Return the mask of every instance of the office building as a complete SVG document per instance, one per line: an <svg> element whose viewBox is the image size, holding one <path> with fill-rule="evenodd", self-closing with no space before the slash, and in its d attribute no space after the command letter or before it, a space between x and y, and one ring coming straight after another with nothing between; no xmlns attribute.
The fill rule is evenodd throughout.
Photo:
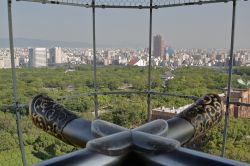
<svg viewBox="0 0 250 166"><path fill-rule="evenodd" d="M49 56L48 63L51 64L58 64L62 63L62 51L61 47L53 47L55 48L50 48L49 51Z"/></svg>
<svg viewBox="0 0 250 166"><path fill-rule="evenodd" d="M166 59L165 52L165 45L164 40L162 36L163 35L156 35L155 37L154 35L153 42L153 56L156 57L160 57L160 58L165 60Z"/></svg>
<svg viewBox="0 0 250 166"><path fill-rule="evenodd" d="M47 49L45 48L29 48L29 67L42 67L47 66Z"/></svg>

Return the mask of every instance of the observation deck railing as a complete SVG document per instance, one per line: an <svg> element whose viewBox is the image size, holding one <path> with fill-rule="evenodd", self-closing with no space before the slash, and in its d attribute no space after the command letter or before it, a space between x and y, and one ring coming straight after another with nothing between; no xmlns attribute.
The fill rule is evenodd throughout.
<svg viewBox="0 0 250 166"><path fill-rule="evenodd" d="M197 96L187 96L179 94L169 93L164 93L152 91L151 85L152 83L151 69L152 65L151 59L152 55L152 18L153 10L163 8L183 6L198 5L208 4L213 3L224 3L232 1L233 5L232 18L231 41L230 49L229 70L228 76L227 95L225 118L224 132L223 141L223 146L220 154L224 157L225 152L226 148L227 136L228 124L229 112L229 108L230 104L246 106L249 108L250 104L247 103L231 102L230 99L232 79L232 70L233 62L235 22L236 8L236 3L239 0L18 0L16 1L36 2L44 4L63 5L81 7L92 9L92 25L93 31L92 35L93 39L93 69L94 91L90 93L83 93L79 95L75 96L67 96L59 98L61 99L67 99L80 97L85 96L94 96L95 112L95 117L98 118L98 95L128 94L147 94L147 120L150 121L151 117L150 103L152 95L167 96L173 96L187 98L197 100ZM101 9L107 8L126 9L144 9L149 11L149 46L148 44L149 52L148 77L147 91L139 92L130 91L128 92L99 92L96 84L97 80L96 67L96 38L95 11L100 8ZM27 107L27 104L20 104L22 101L18 101L17 92L17 82L15 66L14 56L14 47L12 25L12 0L8 0L8 12L9 34L10 47L11 59L12 75L13 93L13 106L5 106L8 107L13 107L16 111L16 121L18 132L19 143L22 156L23 165L27 165L25 155L22 132L21 126L21 122L19 109L23 107Z"/></svg>

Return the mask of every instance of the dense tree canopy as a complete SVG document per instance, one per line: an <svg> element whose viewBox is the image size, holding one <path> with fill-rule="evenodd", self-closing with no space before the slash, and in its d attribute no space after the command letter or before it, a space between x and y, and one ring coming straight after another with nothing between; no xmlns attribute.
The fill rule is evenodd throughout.
<svg viewBox="0 0 250 166"><path fill-rule="evenodd" d="M61 104L78 115L90 120L94 119L94 107L93 96L83 96L82 93L93 92L93 72L91 66L86 65L75 67L74 71L63 68L39 68L29 69L27 68L17 69L18 89L18 101L27 105L34 95L41 93L46 94L57 100ZM168 68L154 68L152 71L152 90L159 92L176 93L185 95L202 96L207 93L223 93L224 89L227 85L227 74L223 71L215 70L203 67L184 67L171 71L175 78L168 80L162 80L161 75L170 71ZM124 126L128 128L133 128L146 122L147 112L147 94L128 94L126 95L98 95L99 110L103 112L100 117L105 120ZM6 105L13 105L12 92L11 70L7 69L0 69L0 131L0 162L15 162L10 160L11 154L16 156L18 160L17 163L21 163L20 153L14 153L18 150L18 142L14 110ZM97 71L97 85L98 91L143 91L147 90L147 68L130 66L126 67L114 66L98 66ZM76 150L74 147L67 145L47 134L36 129L29 118L27 110L23 108L22 113L22 127L25 146L29 164ZM230 124L227 157L241 161L250 162L250 138L249 120L235 119L230 119ZM223 124L221 123L219 127L215 127L207 136L208 141L206 146L199 149L206 152L218 155L220 153L222 140ZM151 95L151 108L162 106L177 107L194 102L192 100L170 96L163 96ZM249 72L245 69L238 68L234 70L237 75L233 75L233 87L241 87L237 83L237 78L249 76Z"/></svg>

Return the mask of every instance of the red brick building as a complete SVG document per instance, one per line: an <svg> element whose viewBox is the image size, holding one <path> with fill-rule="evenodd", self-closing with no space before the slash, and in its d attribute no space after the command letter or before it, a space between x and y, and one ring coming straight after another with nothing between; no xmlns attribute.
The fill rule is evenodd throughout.
<svg viewBox="0 0 250 166"><path fill-rule="evenodd" d="M230 101L233 102L240 102L250 104L250 89L233 89L231 92L231 96ZM243 118L250 118L250 107L245 106L231 105L230 106L230 115L235 117L236 118L240 117ZM224 103L224 110L226 110L226 106ZM225 89L225 96L226 96L227 92ZM226 97L225 97L224 98L224 102L226 101Z"/></svg>

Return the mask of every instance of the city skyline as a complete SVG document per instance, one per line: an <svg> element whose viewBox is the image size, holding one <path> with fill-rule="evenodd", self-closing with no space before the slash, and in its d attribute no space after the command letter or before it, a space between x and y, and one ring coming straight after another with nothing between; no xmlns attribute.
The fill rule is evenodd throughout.
<svg viewBox="0 0 250 166"><path fill-rule="evenodd" d="M89 48L63 48L59 47L49 48L37 48L15 48L15 61L16 67L37 67L56 66L60 66L64 64L80 65L89 64L93 64L93 49ZM185 66L203 66L215 68L224 68L228 66L228 50L224 49L176 49L174 50L170 47L165 46L163 47L157 47L156 53L152 57L151 62L151 66L168 67L173 69ZM140 49L133 49L129 48L123 49L105 48L96 48L96 64L105 66L109 65L132 66L147 66L149 63L148 52L148 48ZM245 50L235 50L233 62L233 66L250 66L250 48ZM9 48L0 48L0 68L11 68L10 57L10 52ZM157 45L163 46L163 43L156 42ZM161 37L158 34L157 38ZM164 52L160 51L164 49Z"/></svg>
<svg viewBox="0 0 250 166"><path fill-rule="evenodd" d="M153 12L153 34L162 34L167 42L172 46L176 48L229 48L230 42L231 16L232 3L223 4L214 5L192 6L185 8L158 9ZM34 3L19 2L13 1L13 19L14 37L21 37L45 40L74 41L92 43L92 33L91 10L83 8L75 8L63 6L49 5L45 5ZM148 47L148 18L149 14L148 10L134 10L98 9L96 15L96 23L97 47L104 44L117 45L125 47ZM237 3L235 48L250 48L249 40L250 32L250 23L248 20L250 13L249 9L250 3L246 2L239 2ZM1 27L0 34L0 38L8 38L7 15L7 1L1 1L0 10L4 13L0 15L0 23Z"/></svg>

